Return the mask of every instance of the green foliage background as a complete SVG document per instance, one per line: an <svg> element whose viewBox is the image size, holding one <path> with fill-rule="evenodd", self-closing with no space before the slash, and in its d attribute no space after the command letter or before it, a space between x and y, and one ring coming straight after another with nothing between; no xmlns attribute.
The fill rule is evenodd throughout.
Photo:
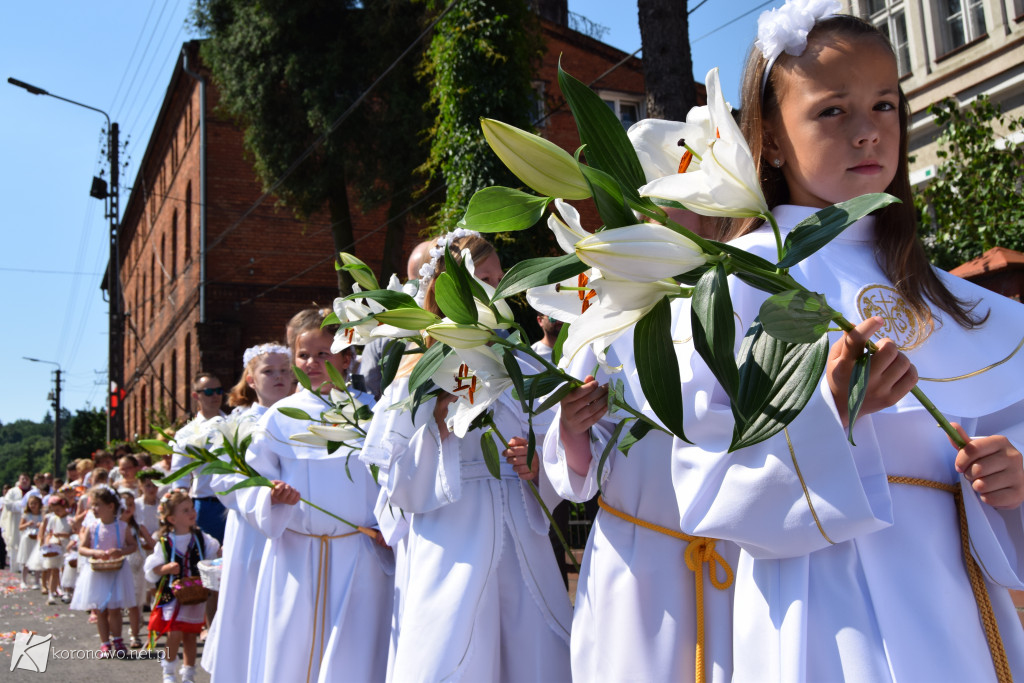
<svg viewBox="0 0 1024 683"><path fill-rule="evenodd" d="M54 421L48 413L41 422L19 420L0 426L0 484L14 484L20 472L34 473L52 470ZM105 445L106 415L102 409L87 408L76 411L73 416L66 410L62 410L62 452L60 462L62 468L73 459L87 457ZM63 477L64 471L53 473L58 477Z"/></svg>
<svg viewBox="0 0 1024 683"><path fill-rule="evenodd" d="M930 110L941 130L938 140L940 161L935 178L914 196L921 217L920 226L922 239L933 262L947 271L997 246L1024 252L1024 204L1021 200L1022 181L1024 177L1024 145L1007 145L1001 149L995 145L1001 135L1024 130L1024 117L1011 118L1002 114L999 107L982 95L969 106L961 108L954 99L946 99L931 106Z"/></svg>

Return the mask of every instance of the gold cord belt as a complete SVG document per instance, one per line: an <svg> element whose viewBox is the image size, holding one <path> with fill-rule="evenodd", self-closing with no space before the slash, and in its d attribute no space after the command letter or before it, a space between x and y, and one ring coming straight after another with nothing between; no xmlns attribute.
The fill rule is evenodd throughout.
<svg viewBox="0 0 1024 683"><path fill-rule="evenodd" d="M1011 682L1013 678L990 599L980 568L971 553L967 518L961 489L959 485L942 483L925 479L890 475L887 478L890 483L927 487L952 493L956 504L961 538L961 550L982 623L997 678L1000 683Z"/></svg>
<svg viewBox="0 0 1024 683"><path fill-rule="evenodd" d="M714 587L723 591L732 585L734 578L733 571L725 560L715 549L716 539L689 535L679 531L648 522L611 507L600 495L597 500L600 508L619 518L641 527L678 539L687 543L684 555L687 566L694 574L695 580L696 624L695 665L695 679L697 683L702 683L706 680L704 636L703 564L707 563L709 579ZM725 578L719 580L716 569L716 563L724 570Z"/></svg>
<svg viewBox="0 0 1024 683"><path fill-rule="evenodd" d="M313 624L311 639L311 648L307 673L307 683L310 681L315 652L317 647L318 613L320 617L319 632L319 651L318 666L323 657L324 639L324 634L326 630L326 615L328 607L327 587L329 576L329 541L353 536L360 533L364 533L372 537L374 532L359 526L357 530L339 535L324 535L308 534L291 529L287 529L298 535L318 539L320 554L316 571L317 577L316 591L314 601Z"/></svg>

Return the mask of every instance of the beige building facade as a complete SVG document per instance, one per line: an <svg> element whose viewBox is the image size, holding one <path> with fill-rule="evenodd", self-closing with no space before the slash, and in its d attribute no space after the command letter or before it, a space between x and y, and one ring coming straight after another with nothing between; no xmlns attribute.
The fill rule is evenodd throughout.
<svg viewBox="0 0 1024 683"><path fill-rule="evenodd" d="M898 56L902 87L910 102L912 116L911 121L910 154L915 157L911 167L911 179L914 185L925 182L935 174L937 161L935 140L938 134L934 119L928 112L928 106L947 97L955 97L963 106L983 93L1000 106L1004 113L1014 118L1024 116L1024 0L844 0L845 11L870 21L890 37ZM1020 131L1011 135L1010 140L1017 143L1024 141Z"/></svg>

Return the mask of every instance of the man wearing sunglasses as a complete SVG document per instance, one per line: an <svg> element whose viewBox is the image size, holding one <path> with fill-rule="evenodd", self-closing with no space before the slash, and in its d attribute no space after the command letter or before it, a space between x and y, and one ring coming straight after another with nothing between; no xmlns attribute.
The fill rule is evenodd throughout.
<svg viewBox="0 0 1024 683"><path fill-rule="evenodd" d="M220 379L211 372L200 372L193 380L191 396L199 408L196 416L176 432L172 446L175 451L171 464L171 472L176 471L192 461L182 453L187 445L204 446L208 445L212 433L216 431L216 423L226 416L221 410L224 392ZM173 483L175 488L188 488L197 512L197 525L205 532L223 542L226 515L225 508L210 486L210 476L189 474Z"/></svg>

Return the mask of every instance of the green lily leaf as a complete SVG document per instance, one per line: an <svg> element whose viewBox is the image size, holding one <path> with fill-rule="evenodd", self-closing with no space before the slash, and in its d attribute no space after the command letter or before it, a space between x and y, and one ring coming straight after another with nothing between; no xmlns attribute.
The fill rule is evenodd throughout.
<svg viewBox="0 0 1024 683"><path fill-rule="evenodd" d="M496 479L500 479L500 463L498 449L494 441L492 430L488 429L481 434L480 442L485 464L491 475Z"/></svg>
<svg viewBox="0 0 1024 683"><path fill-rule="evenodd" d="M626 435L619 442L618 449L627 457L630 449L644 437L648 433L655 428L652 424L643 420L637 420L630 428Z"/></svg>
<svg viewBox="0 0 1024 683"><path fill-rule="evenodd" d="M855 360L850 380L848 399L848 439L852 445L856 445L853 440L853 428L867 394L868 382L870 371L871 353L864 353Z"/></svg>
<svg viewBox="0 0 1024 683"><path fill-rule="evenodd" d="M536 409L531 412L534 414L541 414L558 403L570 392L577 386L570 382L566 382L561 386L552 392Z"/></svg>
<svg viewBox="0 0 1024 683"><path fill-rule="evenodd" d="M719 262L715 267L704 274L695 286L691 300L691 318L694 346L731 399L735 399L738 382L738 370L734 356L735 338L734 312L728 287L726 267Z"/></svg>
<svg viewBox="0 0 1024 683"><path fill-rule="evenodd" d="M532 468L534 459L536 455L536 434L532 422L532 414L528 414L528 427L527 450L527 458L526 463L528 468Z"/></svg>
<svg viewBox="0 0 1024 683"><path fill-rule="evenodd" d="M326 369L331 382L335 388L344 391L347 384L342 374L327 360L325 363L325 369Z"/></svg>
<svg viewBox="0 0 1024 683"><path fill-rule="evenodd" d="M435 280L435 299L442 312L455 323L464 324L473 324L477 322L478 318L476 306L472 302L472 297L468 287L464 290L460 289L455 277L446 271L437 276Z"/></svg>
<svg viewBox="0 0 1024 683"><path fill-rule="evenodd" d="M773 295L764 301L760 309L759 318L766 332L780 340L795 343L808 343L816 341L827 332L834 313L822 295L802 289L794 289Z"/></svg>
<svg viewBox="0 0 1024 683"><path fill-rule="evenodd" d="M564 71L559 63L558 78L560 90L567 99L577 124L581 142L585 145L585 153L588 164L609 174L622 184L623 188L633 188L633 193L646 183L646 177L621 122L597 94L584 84ZM638 194L635 200L640 201Z"/></svg>
<svg viewBox="0 0 1024 683"><path fill-rule="evenodd" d="M361 260L353 255L346 252L340 252L339 256L341 261L340 265L336 264L336 270L343 270L349 272L357 283L365 290L376 290L380 287L375 275L370 267Z"/></svg>
<svg viewBox="0 0 1024 683"><path fill-rule="evenodd" d="M553 200L549 197L540 197L515 189L498 186L491 186L478 191L471 198L465 214L459 223L460 227L485 233L511 232L530 228L538 223L543 217L548 204Z"/></svg>
<svg viewBox="0 0 1024 683"><path fill-rule="evenodd" d="M527 404L524 398L524 377L520 366L513 351L499 345L498 347L502 362L513 384L514 390L518 396L523 412L528 414L529 412Z"/></svg>
<svg viewBox="0 0 1024 683"><path fill-rule="evenodd" d="M312 390L311 382L307 374L299 368L293 364L292 369L300 385L307 390Z"/></svg>
<svg viewBox="0 0 1024 683"><path fill-rule="evenodd" d="M321 328L330 325L337 325L343 323L334 311L330 311L325 317L321 324Z"/></svg>
<svg viewBox="0 0 1024 683"><path fill-rule="evenodd" d="M578 259L575 254L567 254L559 257L543 257L525 260L518 263L508 270L500 281L492 298L495 301L509 297L534 287L557 283L585 272L590 267Z"/></svg>
<svg viewBox="0 0 1024 683"><path fill-rule="evenodd" d="M603 470L607 459L619 441L619 437L624 428L633 418L625 418L617 423L614 428L598 461L597 476L598 482L602 481L603 475Z"/></svg>
<svg viewBox="0 0 1024 683"><path fill-rule="evenodd" d="M434 343L423 355L415 365L410 375L409 388L411 392L431 378L446 356L452 352L452 348L440 343Z"/></svg>
<svg viewBox="0 0 1024 683"><path fill-rule="evenodd" d="M173 453L173 448L170 447L169 444L163 441L155 439L140 439L137 443L148 452L161 457Z"/></svg>
<svg viewBox="0 0 1024 683"><path fill-rule="evenodd" d="M636 224L638 220L626 204L618 182L609 174L595 167L580 165L584 176L591 190L596 207L601 218L607 228L616 228Z"/></svg>
<svg viewBox="0 0 1024 683"><path fill-rule="evenodd" d="M381 391L385 390L393 382L405 352L405 344L399 340L391 340L385 346L383 357L381 364Z"/></svg>
<svg viewBox="0 0 1024 683"><path fill-rule="evenodd" d="M344 298L347 300L365 298L377 302L385 309L390 310L401 308L419 308L414 298L404 292L385 289L376 289L354 293Z"/></svg>
<svg viewBox="0 0 1024 683"><path fill-rule="evenodd" d="M802 221L786 236L783 248L783 258L778 264L778 268L788 268L800 262L827 244L850 225L876 210L900 201L891 195L884 193L875 193L862 196L824 208Z"/></svg>
<svg viewBox="0 0 1024 683"><path fill-rule="evenodd" d="M568 323L563 323L552 350L551 362L557 366L562 356L564 344L568 335L570 324Z"/></svg>
<svg viewBox="0 0 1024 683"><path fill-rule="evenodd" d="M219 460L206 464L201 473L203 475L226 474L233 474L237 473L236 469L232 463Z"/></svg>
<svg viewBox="0 0 1024 683"><path fill-rule="evenodd" d="M816 389L827 360L828 346L827 336L822 337L812 344L795 344L778 340L766 332L760 321L756 321L747 332L740 353L739 386L733 405L735 427L730 452L764 441L783 430L801 411Z"/></svg>
<svg viewBox="0 0 1024 683"><path fill-rule="evenodd" d="M772 294L776 294L789 289L797 289L801 286L788 274L776 274L777 266L766 260L732 245L715 242L714 245L722 251L729 255L727 270L744 282L758 289Z"/></svg>
<svg viewBox="0 0 1024 683"><path fill-rule="evenodd" d="M273 483L268 479L262 476L256 475L258 476L252 476L245 480L236 484L227 490L226 491L218 492L219 495L225 495L239 489L249 487L260 486L273 487Z"/></svg>
<svg viewBox="0 0 1024 683"><path fill-rule="evenodd" d="M683 426L683 403L679 380L679 367L672 339L670 302L664 297L642 318L636 323L634 335L634 353L640 385L655 414L673 434L686 441Z"/></svg>
<svg viewBox="0 0 1024 683"><path fill-rule="evenodd" d="M289 407L281 407L277 409L281 414L293 419L308 421L312 421L313 419L309 414L299 408Z"/></svg>
<svg viewBox="0 0 1024 683"><path fill-rule="evenodd" d="M190 474L198 468L203 466L208 463L202 460L196 460L189 463L157 482L160 485L168 485Z"/></svg>
<svg viewBox="0 0 1024 683"><path fill-rule="evenodd" d="M549 394L565 381L562 377L551 373L538 373L540 374L525 377L522 398L529 401L535 400Z"/></svg>

